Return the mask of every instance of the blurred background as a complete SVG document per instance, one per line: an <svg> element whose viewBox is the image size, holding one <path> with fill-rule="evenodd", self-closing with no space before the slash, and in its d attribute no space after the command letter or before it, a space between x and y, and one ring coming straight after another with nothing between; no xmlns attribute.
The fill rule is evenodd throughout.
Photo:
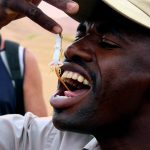
<svg viewBox="0 0 150 150"><path fill-rule="evenodd" d="M55 35L47 31L27 18L23 18L16 21L11 22L10 24L2 28L1 32L4 39L7 39L12 40L18 42L23 46L30 50L35 56L38 62L39 67L42 75L43 84L43 88L44 98L46 102L49 112L50 116L52 113L52 109L49 103L49 100L52 93L55 92L57 85L57 78L54 72L52 72L48 65L52 58L55 42ZM63 27L63 49L64 51L67 47L73 40L75 36L75 32L78 25L78 22L77 22L69 17L64 13L56 8L47 4L48 3L42 2L39 6L46 14L52 18L57 22Z"/></svg>

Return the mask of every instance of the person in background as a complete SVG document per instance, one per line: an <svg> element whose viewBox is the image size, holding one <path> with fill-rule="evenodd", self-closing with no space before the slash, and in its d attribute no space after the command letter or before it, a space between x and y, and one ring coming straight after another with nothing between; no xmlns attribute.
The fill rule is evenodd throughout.
<svg viewBox="0 0 150 150"><path fill-rule="evenodd" d="M43 116L47 116L48 114L46 105L43 96L42 81L41 76L37 62L33 54L29 51L17 43L13 42L14 41L4 40L1 35L0 38L0 48L1 46L0 53L0 90L0 115L11 114L20 114L24 115L26 111L27 112L32 112L37 115L42 117Z"/></svg>
<svg viewBox="0 0 150 150"><path fill-rule="evenodd" d="M61 68L62 72L61 77L70 90L66 89L60 81L56 93L51 98L51 104L54 109L53 118L42 118L36 117L32 114L28 112L25 116L17 115L9 115L0 117L0 147L6 150L11 149L15 150L20 149L27 150L39 150L43 149L60 150L114 150L150 150L150 145L149 141L150 137L150 56L150 0L126 0L122 1L118 0L86 0L86 5L84 0L79 0L79 14L76 16L81 23L77 30L77 35L75 40L66 50L64 64ZM61 1L54 1L56 3ZM46 0L50 2L52 0Z"/></svg>

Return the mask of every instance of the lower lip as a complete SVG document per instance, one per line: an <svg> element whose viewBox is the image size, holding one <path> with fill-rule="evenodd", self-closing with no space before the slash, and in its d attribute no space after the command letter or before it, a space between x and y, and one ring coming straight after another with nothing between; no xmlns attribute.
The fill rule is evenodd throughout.
<svg viewBox="0 0 150 150"><path fill-rule="evenodd" d="M65 108L70 107L76 104L86 97L90 91L89 89L87 90L83 90L72 92L70 92L70 95L69 92L70 91L66 91L66 95L69 95L69 96L70 97L66 96L56 96L56 94L52 96L50 100L50 104L55 108L59 108L61 109Z"/></svg>

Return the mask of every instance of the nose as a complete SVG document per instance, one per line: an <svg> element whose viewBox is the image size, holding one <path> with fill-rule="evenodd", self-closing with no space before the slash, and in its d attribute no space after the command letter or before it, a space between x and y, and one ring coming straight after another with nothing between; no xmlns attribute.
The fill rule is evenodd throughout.
<svg viewBox="0 0 150 150"><path fill-rule="evenodd" d="M93 54L91 49L87 43L86 42L82 42L84 41L82 40L75 42L67 48L64 54L66 59L70 60L79 59L79 60L81 59L83 61L91 62L93 59Z"/></svg>

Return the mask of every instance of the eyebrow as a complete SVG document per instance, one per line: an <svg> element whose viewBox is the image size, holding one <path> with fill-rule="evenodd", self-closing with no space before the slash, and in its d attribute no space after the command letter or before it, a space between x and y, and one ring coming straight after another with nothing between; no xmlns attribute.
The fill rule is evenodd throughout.
<svg viewBox="0 0 150 150"><path fill-rule="evenodd" d="M100 34L110 34L117 37L122 40L125 41L127 41L125 34L125 32L123 32L123 28L124 29L126 28L118 22L113 22L115 23L109 22L105 22L103 23L99 23L96 29Z"/></svg>
<svg viewBox="0 0 150 150"><path fill-rule="evenodd" d="M82 32L86 32L86 27L84 23L80 23L77 28L77 32L80 31Z"/></svg>
<svg viewBox="0 0 150 150"><path fill-rule="evenodd" d="M83 22L81 23L80 23L77 29L77 32L81 32L86 33L88 29L87 30L88 26L87 28L88 24L90 26L93 24L97 25L96 30L96 32L97 30L99 34L104 34L102 35L106 34L110 34L117 37L122 40L124 41L128 41L127 40L125 37L123 32L121 32L121 28L124 28L121 26L120 28L120 24L116 22L116 23L113 24L109 22L95 23L97 22L93 23L87 22Z"/></svg>

